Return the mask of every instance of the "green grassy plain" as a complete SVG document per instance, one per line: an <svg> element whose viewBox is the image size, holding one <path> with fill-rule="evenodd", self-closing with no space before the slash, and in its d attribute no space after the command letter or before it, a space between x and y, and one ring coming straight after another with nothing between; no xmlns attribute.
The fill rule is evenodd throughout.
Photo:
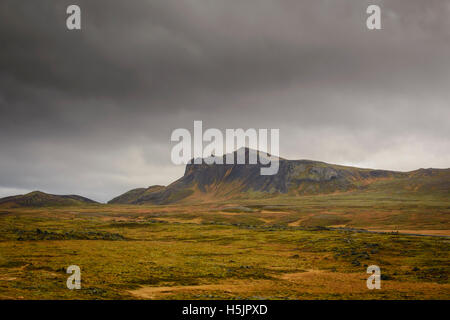
<svg viewBox="0 0 450 320"><path fill-rule="evenodd" d="M162 206L93 205L49 208L14 208L0 209L0 299L428 299L450 299L450 237L414 236L392 233L383 234L358 232L349 228L385 230L408 230L415 233L431 233L447 235L450 229L450 208L447 196L396 194L355 192L316 196L239 199L233 201L196 204L190 203ZM382 290L370 290L366 288L367 265L379 265L382 273ZM82 290L68 290L66 284L67 274L64 270L70 265L77 265L81 267Z"/></svg>

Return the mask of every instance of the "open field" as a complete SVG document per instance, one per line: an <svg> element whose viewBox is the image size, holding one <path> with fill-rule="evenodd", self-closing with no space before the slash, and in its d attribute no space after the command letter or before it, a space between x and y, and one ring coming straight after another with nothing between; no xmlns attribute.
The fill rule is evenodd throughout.
<svg viewBox="0 0 450 320"><path fill-rule="evenodd" d="M449 235L449 202L442 198L389 199L384 196L368 198L364 193L277 199L275 206L270 199L249 200L233 203L212 203L159 206L93 205L73 207L4 209L0 213L0 299L273 299L450 299L450 237L414 236L357 232L349 228L389 230L406 230L419 234ZM366 286L366 267L374 264L380 266L382 274L382 290L368 290ZM80 265L82 276L82 290L70 290L66 288L66 269L69 265Z"/></svg>

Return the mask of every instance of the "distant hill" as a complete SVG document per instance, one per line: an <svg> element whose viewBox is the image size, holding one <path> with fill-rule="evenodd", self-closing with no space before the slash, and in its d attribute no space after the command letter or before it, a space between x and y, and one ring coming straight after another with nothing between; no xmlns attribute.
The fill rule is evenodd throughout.
<svg viewBox="0 0 450 320"><path fill-rule="evenodd" d="M38 191L36 191L23 195L19 195L6 197L0 199L0 207L42 207L65 206L69 206L87 204L96 204L97 202L87 198L77 195L53 195Z"/></svg>
<svg viewBox="0 0 450 320"><path fill-rule="evenodd" d="M400 172L384 170L367 169L330 164L318 161L304 160L287 160L280 157L278 174L266 176L260 174L261 164L191 164L187 164L184 176L166 187L160 186L153 186L146 189L134 189L110 201L111 204L166 204L175 203L186 200L209 200L258 197L282 195L284 194L294 196L337 193L359 190L380 190L384 192L398 191L411 192L425 192L450 193L450 169L421 169L409 172ZM250 152L255 150L245 149L247 159Z"/></svg>

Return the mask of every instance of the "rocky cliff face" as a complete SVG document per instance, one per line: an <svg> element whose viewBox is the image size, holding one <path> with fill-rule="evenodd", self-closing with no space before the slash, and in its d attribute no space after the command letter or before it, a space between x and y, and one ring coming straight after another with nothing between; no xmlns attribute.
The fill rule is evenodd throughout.
<svg viewBox="0 0 450 320"><path fill-rule="evenodd" d="M261 164L187 164L184 176L166 187L154 186L147 189L136 189L114 199L109 203L118 203L141 204L145 203L164 204L176 202L189 198L213 197L217 198L250 197L256 193L283 194L297 195L342 192L362 188L375 180L406 177L407 173L382 170L363 169L329 164L317 161L303 160L288 160L279 158L279 172L274 175L260 175ZM248 160L248 150L246 150L246 160ZM126 202L121 201L126 198Z"/></svg>

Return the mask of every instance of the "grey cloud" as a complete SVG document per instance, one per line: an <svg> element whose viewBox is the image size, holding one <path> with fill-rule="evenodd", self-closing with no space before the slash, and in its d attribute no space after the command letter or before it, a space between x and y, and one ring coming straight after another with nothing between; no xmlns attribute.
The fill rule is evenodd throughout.
<svg viewBox="0 0 450 320"><path fill-rule="evenodd" d="M281 128L281 152L288 156L403 170L425 167L448 167L450 99L450 6L446 0L335 1L261 0L228 1L224 0L153 0L149 1L81 0L77 2L82 9L82 31L68 31L65 27L65 9L72 1L44 1L4 0L0 5L0 166L0 190L29 190L38 189L58 193L79 193L104 201L128 188L169 182L184 171L170 164L170 132L177 127L192 128L193 120L203 120L206 127L229 128L243 127ZM365 26L367 4L381 4L383 31L368 31Z"/></svg>

